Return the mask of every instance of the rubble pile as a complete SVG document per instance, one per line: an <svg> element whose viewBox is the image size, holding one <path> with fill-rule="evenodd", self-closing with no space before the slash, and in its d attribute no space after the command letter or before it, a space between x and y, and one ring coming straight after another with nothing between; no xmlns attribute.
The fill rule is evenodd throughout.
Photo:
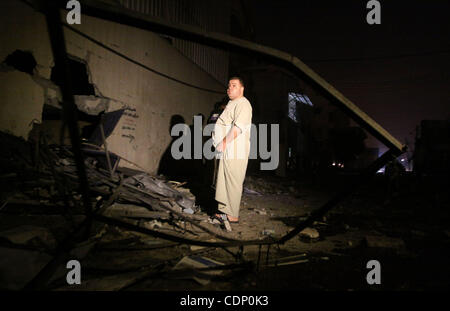
<svg viewBox="0 0 450 311"><path fill-rule="evenodd" d="M47 145L44 138L31 143L0 131L0 139L4 147L0 152L0 186L2 190L0 196L0 237L0 263L1 287L5 289L21 289L32 282L59 253L62 246L76 259L84 258L109 230L122 226L131 231L143 230L145 235L175 241L172 245L179 245L180 242L205 241L214 237L224 240L232 240L226 233L208 222L209 216L201 212L195 202L195 196L179 182L166 180L161 176L155 176L142 171L118 168L116 172L112 172L102 167L102 161L94 156L85 156L84 164L88 182L88 200L84 199L77 172L77 167L71 149L65 146ZM58 269L46 283L62 277L66 271ZM87 228L87 234L80 238L82 230L83 225ZM92 226L87 225L86 219L92 220ZM89 208L85 207L86 201L90 203Z"/></svg>

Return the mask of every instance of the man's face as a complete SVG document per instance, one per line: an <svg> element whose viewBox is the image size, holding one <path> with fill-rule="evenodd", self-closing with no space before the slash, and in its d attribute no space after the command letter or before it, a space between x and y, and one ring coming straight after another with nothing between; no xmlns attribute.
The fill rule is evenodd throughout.
<svg viewBox="0 0 450 311"><path fill-rule="evenodd" d="M237 98L242 97L244 92L244 88L240 83L240 81L236 79L237 80L230 80L228 85L227 94L230 100L233 100Z"/></svg>

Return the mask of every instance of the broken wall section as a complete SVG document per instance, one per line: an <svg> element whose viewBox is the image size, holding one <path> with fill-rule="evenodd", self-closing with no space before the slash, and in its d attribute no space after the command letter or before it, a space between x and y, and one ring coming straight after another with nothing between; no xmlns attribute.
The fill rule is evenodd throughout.
<svg viewBox="0 0 450 311"><path fill-rule="evenodd" d="M35 81L40 77L49 80L52 61L51 50L44 16L18 1L0 1L0 10L5 13L0 20L0 27L2 31L0 35L0 62L4 62L15 53L19 55L27 52L33 56L36 62L33 75L15 69L11 66L8 66L4 63L0 64L0 94L2 94L0 101L0 130L22 137L26 139L32 127L32 121L41 122L43 104L45 100L46 90Z"/></svg>
<svg viewBox="0 0 450 311"><path fill-rule="evenodd" d="M90 83L94 86L95 95L86 95L74 96L79 110L89 114L95 114L125 109L125 113L107 140L109 150L133 162L150 173L156 173L161 157L171 141L170 132L170 120L173 115L181 115L187 124L191 124L193 116L199 113L208 116L216 103L224 97L226 88L193 63L157 34L83 15L81 25L74 25L77 30L102 43L114 51L108 50L85 37L65 27L64 31L67 50L70 57L81 60L86 64ZM8 29L0 35L1 48L0 61L4 59L15 50L19 49L32 52L37 64L34 76L13 70L0 71L0 92L6 95L0 108L2 121L0 129L25 138L30 130L32 119L42 122L42 110L44 103L55 106L61 99L59 88L50 80L53 60L44 16L19 1L8 0L1 3L1 9L10 13L8 18L0 21L1 29ZM223 90L223 95L190 87L166 78L157 72L200 87L219 91ZM113 51L123 54L134 61L133 63ZM123 160L119 165L134 167ZM66 14L62 11L62 21ZM153 72L143 67L152 68Z"/></svg>

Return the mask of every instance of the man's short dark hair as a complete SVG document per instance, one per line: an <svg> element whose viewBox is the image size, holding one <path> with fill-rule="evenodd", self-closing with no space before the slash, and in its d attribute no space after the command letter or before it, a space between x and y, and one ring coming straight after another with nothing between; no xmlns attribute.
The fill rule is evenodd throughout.
<svg viewBox="0 0 450 311"><path fill-rule="evenodd" d="M230 78L229 81L234 80L239 80L240 83L243 88L244 86L244 82L242 78L238 76L234 76Z"/></svg>

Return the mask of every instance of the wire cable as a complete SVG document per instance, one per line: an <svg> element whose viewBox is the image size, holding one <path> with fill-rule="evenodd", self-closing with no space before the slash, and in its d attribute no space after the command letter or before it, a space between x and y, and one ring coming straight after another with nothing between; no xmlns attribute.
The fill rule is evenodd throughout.
<svg viewBox="0 0 450 311"><path fill-rule="evenodd" d="M103 43L84 33L64 23L62 23L63 26L85 38L92 42L113 53L129 61L130 62L156 74L166 78L189 87L208 92L218 94L224 94L224 91L219 91L201 87L183 81L165 74L160 72L145 65L109 47Z"/></svg>

